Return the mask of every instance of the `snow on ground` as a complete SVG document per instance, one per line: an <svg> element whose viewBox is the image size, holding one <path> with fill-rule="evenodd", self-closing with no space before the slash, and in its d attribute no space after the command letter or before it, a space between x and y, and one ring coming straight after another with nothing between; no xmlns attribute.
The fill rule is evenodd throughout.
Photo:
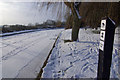
<svg viewBox="0 0 120 80"><path fill-rule="evenodd" d="M1 48L0 50L0 80L2 79L2 58L1 60L2 54L2 50ZM0 48L2 47L2 44L0 43ZM0 37L0 42L3 41L2 40Z"/></svg>
<svg viewBox="0 0 120 80"><path fill-rule="evenodd" d="M2 54L1 60L2 58L2 64L1 63L0 61L0 66L2 65L2 73L2 78L36 78L42 66L50 51L58 35L63 29L56 29L52 30L46 30L33 32L20 34L15 35L11 36L4 37L0 37L1 41L0 44L3 44L0 47L2 50L2 52L0 54Z"/></svg>
<svg viewBox="0 0 120 80"><path fill-rule="evenodd" d="M42 78L96 78L97 76L98 59L99 49L99 41L100 35L92 32L92 29L86 29L88 30L82 29L80 29L79 34L79 40L75 42L70 42L64 43L64 40L71 39L71 29L65 31L63 31L58 39L54 49L53 50L51 55L45 68L44 69L42 76ZM118 58L120 61L120 57L118 57L118 52L120 52L118 49L120 49L120 43L118 41L118 34L116 34L115 37L114 44L113 57L111 69L111 78L119 78L120 80L120 71L118 71L118 69L120 62L118 62Z"/></svg>

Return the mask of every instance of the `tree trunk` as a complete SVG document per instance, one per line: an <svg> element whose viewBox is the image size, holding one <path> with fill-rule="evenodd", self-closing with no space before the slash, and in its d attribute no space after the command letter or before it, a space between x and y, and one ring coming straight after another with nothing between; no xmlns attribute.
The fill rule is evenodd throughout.
<svg viewBox="0 0 120 80"><path fill-rule="evenodd" d="M78 19L77 21L75 17L73 21L72 34L72 41L77 41L78 40L79 28L79 24Z"/></svg>
<svg viewBox="0 0 120 80"><path fill-rule="evenodd" d="M72 3L71 6L71 8L73 20L72 33L72 37L71 35L72 41L77 41L78 40L79 28L80 24L79 26L80 22L79 24L79 19L75 8L74 5L74 3Z"/></svg>

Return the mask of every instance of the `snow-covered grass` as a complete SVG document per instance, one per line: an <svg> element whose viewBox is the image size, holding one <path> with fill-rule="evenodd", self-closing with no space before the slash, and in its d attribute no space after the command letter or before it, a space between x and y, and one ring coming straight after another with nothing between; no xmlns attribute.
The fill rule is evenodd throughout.
<svg viewBox="0 0 120 80"><path fill-rule="evenodd" d="M96 78L97 76L98 59L99 51L99 39L100 35L92 32L94 30L90 29L86 29L88 30L82 29L80 29L79 34L79 40L75 42L70 42L64 43L64 40L68 40L71 39L71 29L63 31L58 39L54 49L53 50L51 55L46 66L43 70L42 78ZM118 71L118 66L119 68L120 61L118 62L120 59L118 52L120 52L118 49L120 48L120 43L118 41L118 34L115 34L114 46L113 53L113 57L111 69L111 78L119 78L120 80L120 71Z"/></svg>
<svg viewBox="0 0 120 80"><path fill-rule="evenodd" d="M1 60L2 54L2 49L0 49L0 75L0 79L2 79L2 58ZM2 47L2 43L0 43L0 48ZM0 42L2 42L2 39L0 37Z"/></svg>
<svg viewBox="0 0 120 80"><path fill-rule="evenodd" d="M2 49L2 52L1 51L0 56L2 53L2 58L1 56L0 59L2 59L2 64L0 60L0 66L2 65L2 74L2 78L36 78L41 68L49 53L58 35L63 29L53 29L48 30L43 30L34 32L19 34L11 36L1 37L0 38L1 39L0 44L0 49ZM1 77L1 73L0 75Z"/></svg>

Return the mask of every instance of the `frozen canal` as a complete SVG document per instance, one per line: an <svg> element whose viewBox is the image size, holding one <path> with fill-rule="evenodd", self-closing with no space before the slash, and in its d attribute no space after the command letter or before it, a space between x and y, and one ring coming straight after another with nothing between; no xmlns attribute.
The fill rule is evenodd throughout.
<svg viewBox="0 0 120 80"><path fill-rule="evenodd" d="M1 44L0 47L2 50L1 55L2 53L2 78L36 78L40 70L51 49L56 39L59 34L63 29L55 29L53 30L46 30L33 32L20 34L15 35L1 38L0 43ZM1 62L0 64L1 66Z"/></svg>

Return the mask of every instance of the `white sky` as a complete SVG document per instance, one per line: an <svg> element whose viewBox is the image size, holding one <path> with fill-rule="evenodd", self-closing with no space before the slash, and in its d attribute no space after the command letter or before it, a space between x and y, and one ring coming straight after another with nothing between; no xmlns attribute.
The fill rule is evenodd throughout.
<svg viewBox="0 0 120 80"><path fill-rule="evenodd" d="M58 4L53 6L52 4L50 7L50 9L46 10L48 8L45 6L41 8L41 4L39 7L34 3L36 2L11 2L13 1L9 2L11 1L5 2L1 1L0 4L0 25L3 25L8 24L6 25L13 24L26 24L26 25L30 23L34 23L32 24L38 23L42 23L47 20L49 19L50 20L58 20L59 17L58 16L57 12L60 12L60 14L63 13L59 11L63 8Z"/></svg>
<svg viewBox="0 0 120 80"><path fill-rule="evenodd" d="M46 20L47 20L48 16L50 20L51 19L54 17L55 20L55 16L49 16L53 13L49 13L49 12L46 14L43 13L44 12L46 11L44 9L42 13L40 11L39 13L39 10L37 10L33 1L33 0L0 0L0 25L9 24L23 24L34 23L39 22L37 23L41 23ZM38 1L42 2L43 0L34 0L34 1ZM49 1L47 0L45 0L45 1ZM21 2L24 1L26 2ZM115 1L117 0L113 0ZM30 2L27 2L28 1Z"/></svg>
<svg viewBox="0 0 120 80"><path fill-rule="evenodd" d="M30 2L0 2L0 25L7 24L26 24L31 23L40 22L40 19L37 18L40 18L40 13L39 12L35 7L34 3Z"/></svg>

